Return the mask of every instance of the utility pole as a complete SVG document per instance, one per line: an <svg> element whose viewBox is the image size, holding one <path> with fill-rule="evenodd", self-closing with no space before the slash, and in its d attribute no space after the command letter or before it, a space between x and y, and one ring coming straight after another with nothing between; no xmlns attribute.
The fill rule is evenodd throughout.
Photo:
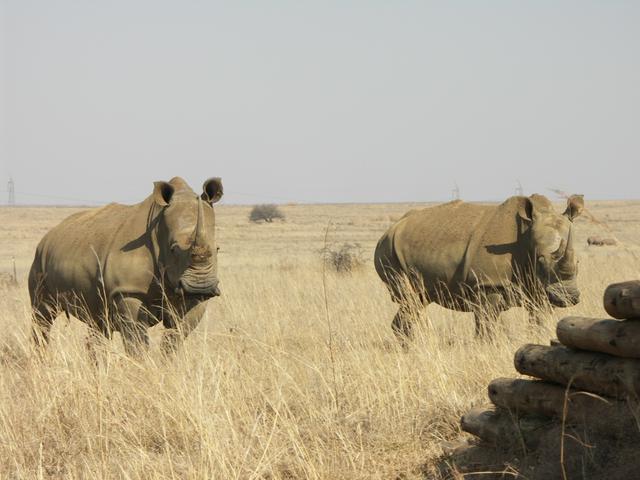
<svg viewBox="0 0 640 480"><path fill-rule="evenodd" d="M460 190L457 183L454 183L454 187L452 190L452 200L459 200L460 198Z"/></svg>
<svg viewBox="0 0 640 480"><path fill-rule="evenodd" d="M515 195L518 196L523 196L524 194L522 186L519 180L516 180L517 184L515 191Z"/></svg>
<svg viewBox="0 0 640 480"><path fill-rule="evenodd" d="M15 206L15 195L14 182L12 178L10 177L8 184L7 190L8 192L8 205L11 206Z"/></svg>

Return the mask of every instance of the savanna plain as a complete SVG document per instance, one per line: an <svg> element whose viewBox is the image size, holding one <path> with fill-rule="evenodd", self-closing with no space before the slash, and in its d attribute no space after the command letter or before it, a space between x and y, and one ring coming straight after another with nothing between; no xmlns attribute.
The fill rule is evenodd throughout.
<svg viewBox="0 0 640 480"><path fill-rule="evenodd" d="M147 479L164 478L277 479L442 478L442 444L460 438L459 417L472 406L486 402L486 386L493 377L514 376L513 354L522 343L549 343L558 319L571 314L605 317L601 294L608 283L640 278L640 201L586 202L593 219L585 215L576 220L575 244L580 257L579 283L582 293L581 304L546 315L543 327L529 327L525 310L518 308L503 314L491 341L474 339L472 314L451 312L432 304L420 321L413 344L406 350L399 346L389 326L396 309L373 267L373 249L382 232L408 209L420 206L407 204L337 205L282 205L287 221L259 224L248 222L249 207L220 205L216 210L222 296L210 301L206 317L173 360L163 359L157 346L163 327L153 327L150 354L136 360L125 356L119 337L104 346L103 360L97 368L89 359L85 347L86 327L76 319L57 318L51 345L44 356L36 355L29 338L30 317L26 277L37 243L47 230L79 208L45 207L0 208L0 271L4 280L16 264L18 285L5 281L0 286L0 478L101 478ZM327 247L359 243L365 264L349 273L335 272L320 256L326 240ZM616 236L619 245L603 247L586 246L589 235Z"/></svg>

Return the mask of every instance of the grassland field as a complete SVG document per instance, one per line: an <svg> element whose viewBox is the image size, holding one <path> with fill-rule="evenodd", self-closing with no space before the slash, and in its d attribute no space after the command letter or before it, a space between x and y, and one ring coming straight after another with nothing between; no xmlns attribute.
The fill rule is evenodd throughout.
<svg viewBox="0 0 640 480"><path fill-rule="evenodd" d="M372 267L373 248L385 229L415 204L323 205L282 205L286 221L263 225L248 222L249 206L220 205L216 210L222 296L211 301L205 318L172 362L163 361L157 346L162 326L152 328L153 343L148 357L136 361L125 356L119 338L105 346L106 362L98 369L89 362L85 348L86 327L75 319L58 318L50 347L43 360L34 355L29 336L29 305L26 278L38 240L52 227L79 208L53 207L0 207L0 273L11 273L15 259L18 285L0 284L0 478L154 479L158 478L283 479L441 478L437 466L443 442L460 437L459 418L469 407L486 401L486 384L498 376L514 376L513 353L523 342L549 343L557 320L565 315L606 316L601 303L603 289L611 282L640 278L640 201L587 201L587 209L597 221L584 216L577 220L574 241L581 261L578 279L582 294L581 304L546 317L544 326L533 331L522 308L503 313L493 342L474 339L472 314L452 312L432 304L408 352L399 347L389 326L396 309ZM359 243L365 255L366 265L348 275L324 270L320 254L328 227L328 244ZM616 236L620 244L607 247L586 246L589 235Z"/></svg>

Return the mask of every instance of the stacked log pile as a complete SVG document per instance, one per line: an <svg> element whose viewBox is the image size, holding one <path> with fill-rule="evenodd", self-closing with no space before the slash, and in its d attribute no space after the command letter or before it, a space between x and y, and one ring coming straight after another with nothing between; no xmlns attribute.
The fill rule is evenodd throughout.
<svg viewBox="0 0 640 480"><path fill-rule="evenodd" d="M462 417L461 428L477 438L453 450L450 461L455 466L454 471L464 473L464 478L622 478L640 478L640 409L638 401L640 394L640 280L610 285L604 293L604 308L613 319L570 317L562 319L557 326L557 339L550 346L527 344L515 353L515 367L518 372L534 379L499 378L489 383L488 394L491 405L472 409Z"/></svg>

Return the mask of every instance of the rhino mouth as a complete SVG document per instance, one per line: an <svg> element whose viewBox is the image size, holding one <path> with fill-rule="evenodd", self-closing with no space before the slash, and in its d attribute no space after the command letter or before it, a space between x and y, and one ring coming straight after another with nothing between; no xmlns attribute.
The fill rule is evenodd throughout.
<svg viewBox="0 0 640 480"><path fill-rule="evenodd" d="M178 283L178 287L176 289L176 293L180 293L184 295L210 298L213 297L220 296L221 292L219 286L219 281L216 276L210 274L210 272L204 272L209 274L203 274L199 272L188 271L183 274Z"/></svg>
<svg viewBox="0 0 640 480"><path fill-rule="evenodd" d="M215 284L200 285L196 286L181 281L177 291L179 293L190 296L205 297L213 297L220 296L221 292L219 286Z"/></svg>
<svg viewBox="0 0 640 480"><path fill-rule="evenodd" d="M580 292L575 284L558 282L545 287L546 293L550 303L556 307L564 308L576 305L580 300Z"/></svg>

